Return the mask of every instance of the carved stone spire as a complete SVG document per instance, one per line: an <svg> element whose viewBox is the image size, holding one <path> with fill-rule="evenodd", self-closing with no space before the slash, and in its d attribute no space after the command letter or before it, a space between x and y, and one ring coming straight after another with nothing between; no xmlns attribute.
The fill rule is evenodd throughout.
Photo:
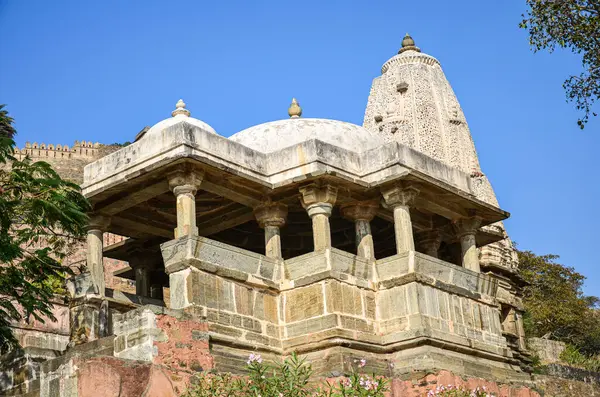
<svg viewBox="0 0 600 397"><path fill-rule="evenodd" d="M402 47L398 53L385 62L381 69L382 74L374 79L366 108L363 126L390 143L394 141L409 147L471 176L471 189L475 197L494 206L499 205L489 180L483 175L467 121L456 96L443 71L439 61L432 56L420 51L412 37L407 34L402 41ZM482 248L481 266L485 268L489 264L510 268L515 266L514 251L509 238L502 241ZM505 233L502 223L486 227Z"/></svg>

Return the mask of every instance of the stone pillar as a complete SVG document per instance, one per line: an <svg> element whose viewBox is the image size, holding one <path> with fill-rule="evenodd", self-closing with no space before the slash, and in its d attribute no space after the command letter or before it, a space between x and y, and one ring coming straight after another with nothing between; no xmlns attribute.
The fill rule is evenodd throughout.
<svg viewBox="0 0 600 397"><path fill-rule="evenodd" d="M151 296L150 295L150 271L149 266L139 265L134 268L135 270L136 295L147 297Z"/></svg>
<svg viewBox="0 0 600 397"><path fill-rule="evenodd" d="M398 254L409 251L414 251L415 249L410 212L410 205L412 205L419 192L417 188L409 187L394 186L390 188L382 189L382 193L384 201L384 206L392 210L394 217L394 225L397 249Z"/></svg>
<svg viewBox="0 0 600 397"><path fill-rule="evenodd" d="M369 260L375 259L374 252L374 245L371 231L370 222L375 216L379 208L379 204L377 202L369 201L367 202L352 203L343 206L341 209L342 216L354 222L355 226L356 238L357 256Z"/></svg>
<svg viewBox="0 0 600 397"><path fill-rule="evenodd" d="M415 238L417 242L417 246L427 255L438 259L438 252L441 242L441 233L437 230L429 230L418 233Z"/></svg>
<svg viewBox="0 0 600 397"><path fill-rule="evenodd" d="M331 237L329 219L331 215L333 206L337 198L337 188L330 185L311 184L300 188L301 198L301 202L312 221L314 246L314 251L326 249L331 247Z"/></svg>
<svg viewBox="0 0 600 397"><path fill-rule="evenodd" d="M104 216L96 214L92 214L89 221L87 235L87 253L86 257L88 270L90 273L94 292L102 296L105 296L105 285L103 259L103 234L109 225L110 219Z"/></svg>
<svg viewBox="0 0 600 397"><path fill-rule="evenodd" d="M519 338L519 347L521 350L525 351L527 350L526 341L526 335L524 330L524 326L522 312L518 311L515 311L516 324L516 328Z"/></svg>
<svg viewBox="0 0 600 397"><path fill-rule="evenodd" d="M265 256L276 259L281 259L282 255L280 229L285 223L288 209L286 205L279 203L274 203L268 202L256 208L254 211L255 216L261 228L264 228L265 234Z"/></svg>
<svg viewBox="0 0 600 397"><path fill-rule="evenodd" d="M169 187L173 192L177 199L177 228L174 230L175 238L193 235L198 235L198 229L196 225L196 217L195 194L200 185L204 175L203 172L195 170L190 171L186 170L182 170L174 173L169 176Z"/></svg>
<svg viewBox="0 0 600 397"><path fill-rule="evenodd" d="M518 335L516 320L516 314L514 308L505 306L506 305L501 305L502 313L503 317L502 322L502 328L504 332L509 333L517 337Z"/></svg>
<svg viewBox="0 0 600 397"><path fill-rule="evenodd" d="M475 216L470 217L466 217L455 221L454 224L461 246L462 256L462 266L468 269L476 272L480 272L479 253L476 244L476 240L475 236L481 223L481 218Z"/></svg>

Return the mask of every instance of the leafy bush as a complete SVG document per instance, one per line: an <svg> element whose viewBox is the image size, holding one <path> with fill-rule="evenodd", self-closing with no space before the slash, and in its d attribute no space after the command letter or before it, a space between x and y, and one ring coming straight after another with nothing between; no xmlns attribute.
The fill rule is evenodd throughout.
<svg viewBox="0 0 600 397"><path fill-rule="evenodd" d="M585 355L600 354L600 310L598 306L600 301L597 297L585 295L583 290L584 276L571 267L557 263L558 255L537 255L530 251L518 251L519 263L519 274L527 284L523 289L523 301L526 311L523 319L525 332L528 337L535 337L548 338L574 345Z"/></svg>
<svg viewBox="0 0 600 397"><path fill-rule="evenodd" d="M572 345L567 345L561 354L560 357L561 360L571 366L584 369L589 371L600 372L600 355L587 356L581 353L581 351Z"/></svg>
<svg viewBox="0 0 600 397"><path fill-rule="evenodd" d="M251 354L247 362L248 376L244 377L234 377L230 374L201 374L193 386L185 393L183 397L248 397L252 396L271 397L343 397L347 396L362 397L383 397L385 392L388 391L387 384L383 378L362 374L354 369L350 377L345 377L335 382L326 383L325 387L320 387L311 382L312 370L309 364L295 354L281 363L273 366L264 363L260 355ZM366 360L356 360L357 369L364 368Z"/></svg>

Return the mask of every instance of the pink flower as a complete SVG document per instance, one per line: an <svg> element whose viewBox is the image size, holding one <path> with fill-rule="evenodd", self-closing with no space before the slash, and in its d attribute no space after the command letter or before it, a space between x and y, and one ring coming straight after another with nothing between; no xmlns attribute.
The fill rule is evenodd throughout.
<svg viewBox="0 0 600 397"><path fill-rule="evenodd" d="M253 363L253 362L262 363L262 359L260 355L256 355L253 353L252 352L249 356L247 363L249 365Z"/></svg>
<svg viewBox="0 0 600 397"><path fill-rule="evenodd" d="M365 366L366 364L366 359L362 358L364 359L361 359L358 365L359 368L361 368Z"/></svg>

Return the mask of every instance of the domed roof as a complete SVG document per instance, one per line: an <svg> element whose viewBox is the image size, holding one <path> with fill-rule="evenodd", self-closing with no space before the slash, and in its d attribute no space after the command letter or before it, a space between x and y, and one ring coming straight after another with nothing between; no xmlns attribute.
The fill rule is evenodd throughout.
<svg viewBox="0 0 600 397"><path fill-rule="evenodd" d="M288 111L290 119L281 120L269 122L254 126L232 135L229 139L255 150L265 153L277 151L312 139L316 139L355 152L361 152L375 148L385 143L379 135L357 125L335 120L315 118L300 118L303 111L294 97Z"/></svg>
<svg viewBox="0 0 600 397"><path fill-rule="evenodd" d="M200 128L211 133L216 134L216 131L208 124L198 119L190 117L190 111L185 108L186 104L181 99L176 103L176 108L172 113L172 117L163 120L157 123L146 131L141 133L136 137L136 141L145 137L153 136L161 134L163 130L179 123L184 122Z"/></svg>
<svg viewBox="0 0 600 397"><path fill-rule="evenodd" d="M269 122L248 128L233 135L229 139L261 152L269 153L313 139L317 139L355 152L361 152L378 147L384 143L382 138L363 127L349 123L335 120L312 118L298 118L287 119Z"/></svg>

